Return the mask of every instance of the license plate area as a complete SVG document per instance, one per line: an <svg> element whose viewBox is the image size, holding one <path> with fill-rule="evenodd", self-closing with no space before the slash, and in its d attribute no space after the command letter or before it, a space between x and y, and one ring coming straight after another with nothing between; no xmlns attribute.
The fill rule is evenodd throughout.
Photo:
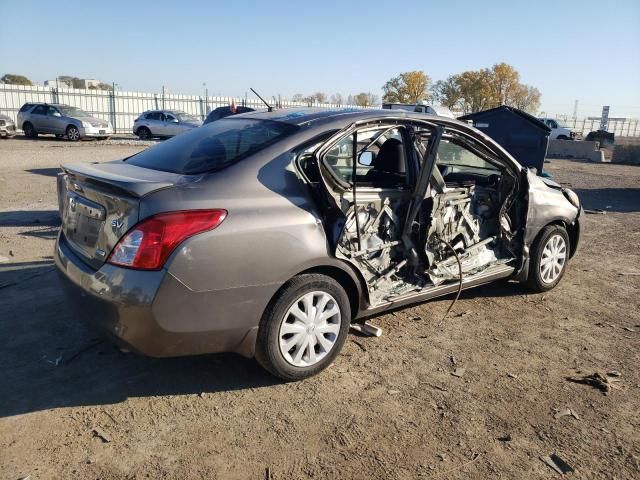
<svg viewBox="0 0 640 480"><path fill-rule="evenodd" d="M102 129L100 131L99 129L99 134L105 134L106 132L106 130Z"/></svg>
<svg viewBox="0 0 640 480"><path fill-rule="evenodd" d="M92 249L96 246L106 215L105 209L99 204L83 197L72 192L67 192L66 207L64 214L64 232L67 239L79 246Z"/></svg>

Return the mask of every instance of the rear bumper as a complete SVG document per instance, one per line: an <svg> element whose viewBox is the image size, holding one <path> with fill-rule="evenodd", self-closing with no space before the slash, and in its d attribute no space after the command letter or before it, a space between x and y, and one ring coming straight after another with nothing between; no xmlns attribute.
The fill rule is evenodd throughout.
<svg viewBox="0 0 640 480"><path fill-rule="evenodd" d="M238 301L237 292L230 291L214 292L195 292L187 288L166 271L138 271L105 264L97 272L81 261L68 245L60 233L55 245L54 260L60 277L67 303L73 317L104 333L120 346L152 357L168 357L223 352L236 352L248 357L253 356L259 318L240 319L232 314Z"/></svg>

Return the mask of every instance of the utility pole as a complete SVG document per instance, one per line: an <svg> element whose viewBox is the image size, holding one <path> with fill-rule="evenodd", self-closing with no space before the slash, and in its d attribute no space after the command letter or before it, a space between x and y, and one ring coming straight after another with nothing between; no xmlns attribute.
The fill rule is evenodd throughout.
<svg viewBox="0 0 640 480"><path fill-rule="evenodd" d="M575 121L577 118L578 104L578 100L576 99L574 103L574 106L573 117Z"/></svg>
<svg viewBox="0 0 640 480"><path fill-rule="evenodd" d="M112 98L112 116L113 132L116 133L117 124L116 105L116 87L119 86L116 82L112 82L112 90L111 94Z"/></svg>

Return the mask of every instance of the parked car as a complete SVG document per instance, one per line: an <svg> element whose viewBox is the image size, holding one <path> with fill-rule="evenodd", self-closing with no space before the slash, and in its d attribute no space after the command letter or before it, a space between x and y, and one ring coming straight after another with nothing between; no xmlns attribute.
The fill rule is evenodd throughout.
<svg viewBox="0 0 640 480"><path fill-rule="evenodd" d="M141 139L150 139L155 137L164 138L172 137L198 127L202 125L202 121L195 116L179 110L153 110L142 113L135 121L133 127L133 133Z"/></svg>
<svg viewBox="0 0 640 480"><path fill-rule="evenodd" d="M8 116L4 114L0 114L0 138L4 138L13 137L16 132L15 124L13 120Z"/></svg>
<svg viewBox="0 0 640 480"><path fill-rule="evenodd" d="M220 119L237 114L247 113L255 111L255 109L249 107L241 106L237 106L234 113L230 106L222 106L224 107L219 107L210 112L205 119L204 124L207 124Z"/></svg>
<svg viewBox="0 0 640 480"><path fill-rule="evenodd" d="M113 133L113 128L109 122L94 116L76 107L62 104L32 103L25 103L18 112L17 121L18 127L24 131L26 137L35 138L40 134L53 134L59 138L66 138L71 141L76 141L86 138L108 139Z"/></svg>
<svg viewBox="0 0 640 480"><path fill-rule="evenodd" d="M577 129L571 127L559 120L547 118L539 118L540 122L541 121L551 129L549 139L568 140L582 140L583 136L581 131Z"/></svg>
<svg viewBox="0 0 640 480"><path fill-rule="evenodd" d="M305 109L250 113L221 119L124 159L105 163L64 164L57 183L62 225L53 254L71 307L79 318L103 329L118 343L143 354L162 357L232 351L255 358L270 372L286 380L298 380L319 372L334 360L346 339L350 323L391 309L506 278L526 283L535 293L550 290L561 280L579 244L582 216L580 201L574 192L529 171L493 140L471 126L456 120L406 111Z"/></svg>

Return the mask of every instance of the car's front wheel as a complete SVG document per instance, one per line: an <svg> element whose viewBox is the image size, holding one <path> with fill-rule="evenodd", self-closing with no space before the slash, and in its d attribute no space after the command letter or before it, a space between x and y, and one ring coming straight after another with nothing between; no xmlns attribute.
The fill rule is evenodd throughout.
<svg viewBox="0 0 640 480"><path fill-rule="evenodd" d="M76 142L80 140L80 133L77 127L71 125L67 127L66 131L66 135L67 139L73 142Z"/></svg>
<svg viewBox="0 0 640 480"><path fill-rule="evenodd" d="M565 273L569 256L569 237L564 227L557 225L549 225L543 229L535 243L531 253L529 272L527 282L527 286L532 290L536 292L544 292L553 288L558 284Z"/></svg>
<svg viewBox="0 0 640 480"><path fill-rule="evenodd" d="M347 337L351 316L349 300L345 291L337 281L330 277L319 274L303 274L293 278L278 292L265 311L260 323L256 347L256 358L263 367L274 375L288 381L300 380L315 375L332 363L340 351Z"/></svg>

